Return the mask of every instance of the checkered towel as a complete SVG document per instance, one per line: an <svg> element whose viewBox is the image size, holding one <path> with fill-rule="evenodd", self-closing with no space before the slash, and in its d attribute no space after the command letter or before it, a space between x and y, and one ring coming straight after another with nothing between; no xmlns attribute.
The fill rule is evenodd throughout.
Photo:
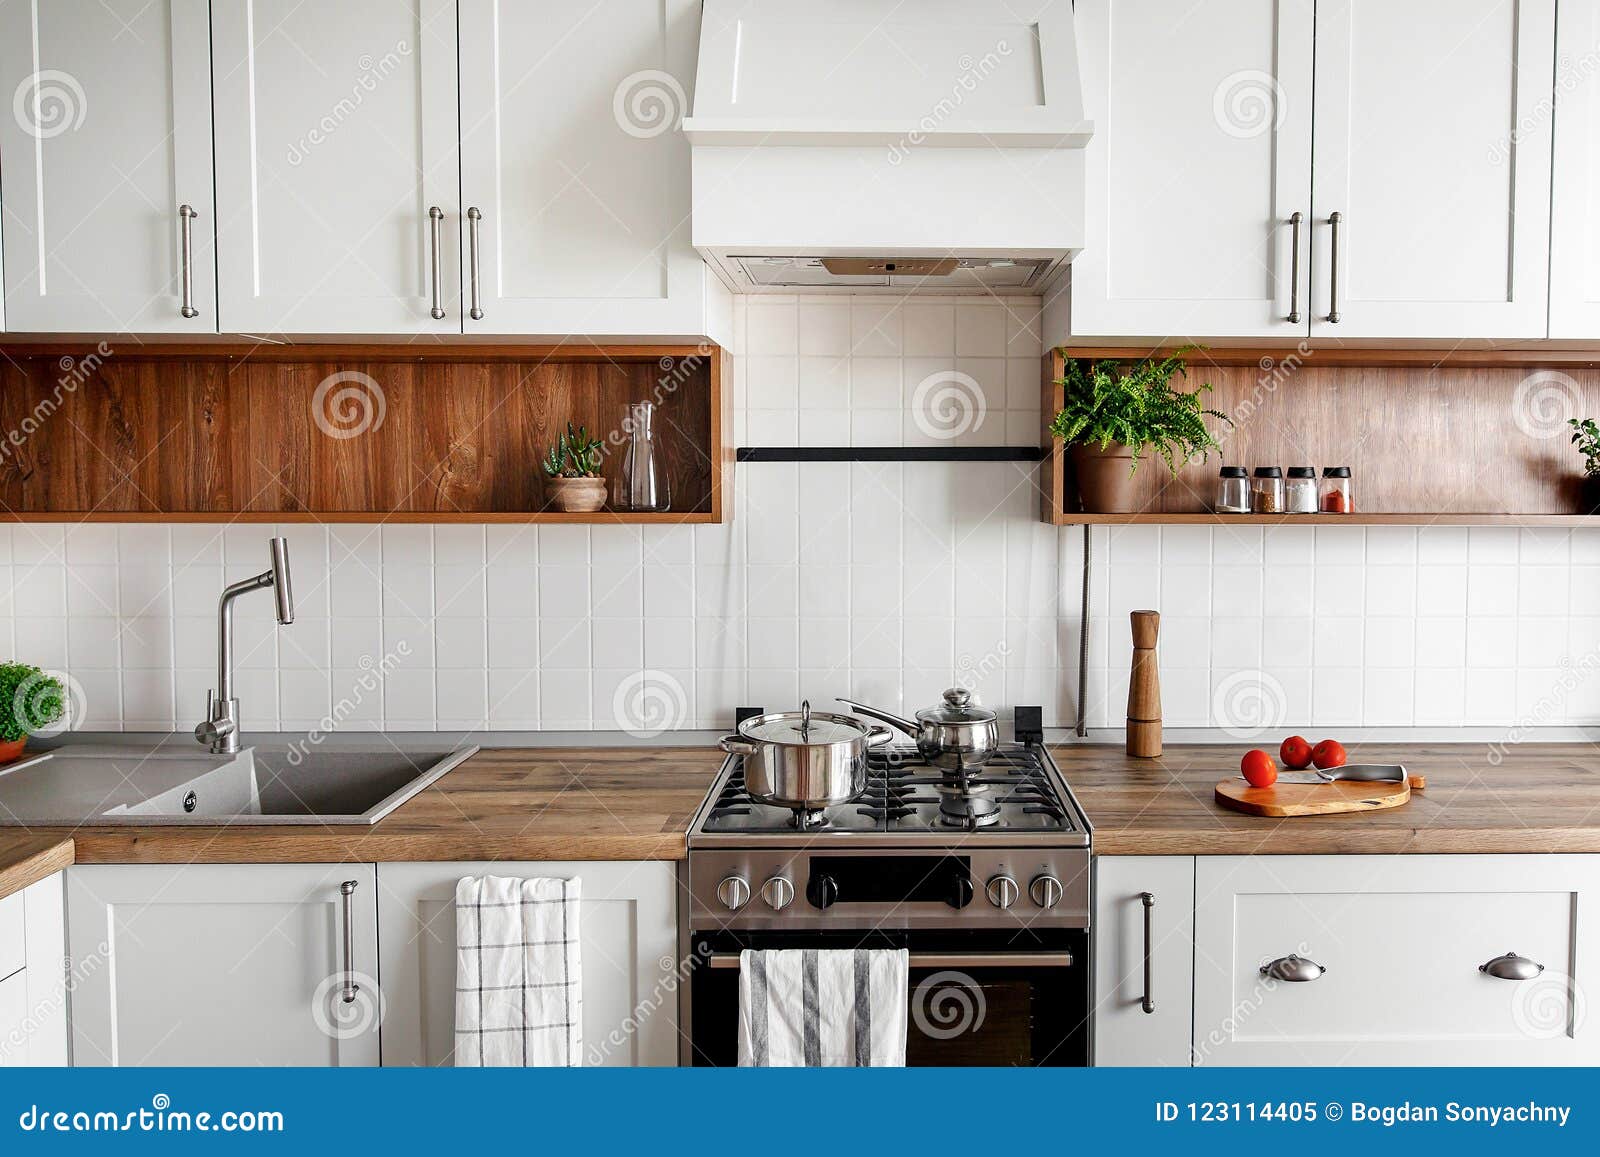
<svg viewBox="0 0 1600 1157"><path fill-rule="evenodd" d="M579 879L461 878L456 888L457 952L455 1019L455 1062L457 1066L576 1066L580 1065L582 1008L579 951Z"/></svg>
<svg viewBox="0 0 1600 1157"><path fill-rule="evenodd" d="M739 1065L773 1067L896 1067L905 1065L907 1025L908 954L905 949L805 950L742 951L740 966Z"/></svg>

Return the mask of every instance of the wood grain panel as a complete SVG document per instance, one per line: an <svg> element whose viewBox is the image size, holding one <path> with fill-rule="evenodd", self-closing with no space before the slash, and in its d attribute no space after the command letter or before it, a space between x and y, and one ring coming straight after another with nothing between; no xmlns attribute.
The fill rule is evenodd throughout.
<svg viewBox="0 0 1600 1157"><path fill-rule="evenodd" d="M478 350L366 346L247 349L224 347L138 347L125 351L54 345L0 348L0 506L11 519L197 520L222 518L273 521L390 518L411 521L718 521L731 453L723 446L726 360L716 346L537 350L494 347ZM614 485L625 456L627 404L640 399L656 401L658 453L669 481L672 509L664 514L563 515L545 510L541 458L569 420L607 442L603 472Z"/></svg>

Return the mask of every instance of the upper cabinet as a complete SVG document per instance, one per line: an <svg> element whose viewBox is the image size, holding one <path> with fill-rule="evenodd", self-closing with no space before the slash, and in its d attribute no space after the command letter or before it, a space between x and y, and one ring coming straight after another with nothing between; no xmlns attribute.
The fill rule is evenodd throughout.
<svg viewBox="0 0 1600 1157"><path fill-rule="evenodd" d="M5 327L19 332L216 332L217 320L213 252L212 102L209 51L210 22L206 0L105 0L88 6L3 0L0 4L0 87L9 105L0 119L0 192L3 196Z"/></svg>
<svg viewBox="0 0 1600 1157"><path fill-rule="evenodd" d="M455 3L451 0L365 0L327 5L288 0L231 1L214 5L212 51L215 90L218 284L221 330L250 333L373 333L460 332Z"/></svg>
<svg viewBox="0 0 1600 1157"><path fill-rule="evenodd" d="M1080 44L1095 138L1089 149L1088 244L1050 315L1058 319L1047 337L1253 338L1305 336L1354 339L1522 339L1546 337L1551 192L1549 103L1554 83L1555 0L1261 0L1202 3L1179 20L1158 0L1079 0ZM1571 216L1593 218L1591 184ZM1592 131L1577 130L1579 150L1592 148Z"/></svg>
<svg viewBox="0 0 1600 1157"><path fill-rule="evenodd" d="M1561 0L1558 16L1557 74L1551 235L1559 241L1552 246L1550 272L1550 337L1554 339L1592 339L1600 334L1600 75L1595 67L1595 47L1600 44L1600 0Z"/></svg>
<svg viewBox="0 0 1600 1157"><path fill-rule="evenodd" d="M600 0L582 5L527 4L505 0L460 0L461 184L466 244L467 333L707 333L717 324L706 316L726 297L690 244L689 147L679 127L694 80L700 5L694 0Z"/></svg>

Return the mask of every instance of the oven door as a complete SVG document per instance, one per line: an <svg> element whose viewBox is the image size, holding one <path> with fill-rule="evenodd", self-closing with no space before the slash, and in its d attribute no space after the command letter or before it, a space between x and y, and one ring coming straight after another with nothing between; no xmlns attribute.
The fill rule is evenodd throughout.
<svg viewBox="0 0 1600 1157"><path fill-rule="evenodd" d="M1083 1066L1089 1064L1089 991L1087 933L1057 930L1048 936L1004 937L939 937L933 942L915 934L890 943L883 937L838 934L805 936L800 943L790 936L734 937L726 934L694 937L698 960L691 978L687 1064L736 1066L740 991L739 949L746 948L906 947L909 951L907 1066Z"/></svg>

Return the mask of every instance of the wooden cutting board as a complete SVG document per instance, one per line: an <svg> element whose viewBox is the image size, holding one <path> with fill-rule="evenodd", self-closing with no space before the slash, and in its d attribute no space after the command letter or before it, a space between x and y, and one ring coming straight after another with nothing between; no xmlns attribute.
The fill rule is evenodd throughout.
<svg viewBox="0 0 1600 1157"><path fill-rule="evenodd" d="M1247 814L1268 817L1287 817L1381 810L1401 806L1410 800L1411 788L1407 782L1364 782L1342 781L1314 784L1290 784L1280 782L1266 788L1254 788L1238 777L1219 781L1214 790L1215 800L1222 806Z"/></svg>

